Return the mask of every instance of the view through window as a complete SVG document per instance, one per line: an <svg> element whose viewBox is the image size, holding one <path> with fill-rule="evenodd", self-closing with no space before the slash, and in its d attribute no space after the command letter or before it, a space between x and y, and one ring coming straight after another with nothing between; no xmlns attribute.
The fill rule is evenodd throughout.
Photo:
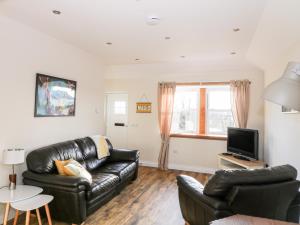
<svg viewBox="0 0 300 225"><path fill-rule="evenodd" d="M231 110L230 89L229 85L215 85L199 86L194 85L182 86L180 85L176 87L175 98L173 113L172 127L171 132L175 134L215 135L227 135L227 127L235 126Z"/></svg>

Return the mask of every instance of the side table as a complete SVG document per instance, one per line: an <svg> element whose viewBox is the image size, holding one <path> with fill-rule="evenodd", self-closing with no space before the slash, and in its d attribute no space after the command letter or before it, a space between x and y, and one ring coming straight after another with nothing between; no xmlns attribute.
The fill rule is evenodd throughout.
<svg viewBox="0 0 300 225"><path fill-rule="evenodd" d="M26 200L22 200L17 202L10 203L12 207L17 210L16 213L15 220L14 220L17 224L18 219L19 211L25 211L26 213L26 225L29 225L30 221L30 212L35 209L37 216L39 225L42 225L42 223L39 208L44 207L45 207L45 209L49 225L52 225L52 222L50 212L48 205L53 199L53 196L40 194Z"/></svg>
<svg viewBox="0 0 300 225"><path fill-rule="evenodd" d="M15 190L9 190L8 187L3 187L5 188L0 189L0 203L4 203L5 205L5 209L3 221L3 225L7 225L8 216L11 204L11 203L27 199L31 198L39 194L43 191L43 189L38 187L27 185L17 185ZM14 225L15 225L17 221L14 221Z"/></svg>

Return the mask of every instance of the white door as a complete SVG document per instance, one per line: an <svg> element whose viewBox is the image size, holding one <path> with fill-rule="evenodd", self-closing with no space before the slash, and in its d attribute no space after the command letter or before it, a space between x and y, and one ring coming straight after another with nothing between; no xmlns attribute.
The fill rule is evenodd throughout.
<svg viewBox="0 0 300 225"><path fill-rule="evenodd" d="M128 119L128 94L110 93L106 95L106 135L109 139L114 147L117 148L126 148L127 146L127 141Z"/></svg>

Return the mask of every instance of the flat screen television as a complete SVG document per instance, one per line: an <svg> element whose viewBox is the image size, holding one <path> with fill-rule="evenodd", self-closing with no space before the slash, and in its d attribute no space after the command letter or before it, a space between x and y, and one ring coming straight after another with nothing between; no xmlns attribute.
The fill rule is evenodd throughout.
<svg viewBox="0 0 300 225"><path fill-rule="evenodd" d="M229 127L228 130L227 148L227 152L254 159L258 160L258 148L259 134L258 130L248 129L235 128Z"/></svg>

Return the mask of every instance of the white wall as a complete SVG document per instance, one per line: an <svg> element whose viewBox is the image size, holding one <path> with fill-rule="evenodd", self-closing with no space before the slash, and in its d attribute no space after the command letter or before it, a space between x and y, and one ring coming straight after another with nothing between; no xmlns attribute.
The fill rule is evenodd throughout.
<svg viewBox="0 0 300 225"><path fill-rule="evenodd" d="M101 132L103 131L103 81L104 67L99 63L97 59L88 54L74 47L43 34L0 15L0 25L1 29L0 40L0 101L1 105L0 112L0 158L2 158L2 150L7 148L16 147L24 148L28 151L41 146ZM76 117L58 118L34 118L35 76L37 72L61 77L77 81L77 90L76 113ZM10 171L10 167L0 164L0 186L8 185L8 175ZM24 168L18 168L18 183L22 180L21 172ZM95 113L95 109L98 109L99 113ZM3 213L0 211L0 218Z"/></svg>
<svg viewBox="0 0 300 225"><path fill-rule="evenodd" d="M300 143L300 114L285 114L281 112L281 107L275 104L267 102L265 109L265 130L266 128L265 145L266 159L270 165L290 164L296 167L299 172L300 170L300 153L299 149ZM274 65L266 69L266 84L268 84L274 80L279 78L283 73L289 61L296 61L300 63L300 41L299 44L295 45L284 54L275 61L274 60Z"/></svg>
<svg viewBox="0 0 300 225"><path fill-rule="evenodd" d="M128 147L133 148L138 148L141 152L141 161L147 163L147 165L157 165L157 161L160 148L160 137L158 125L157 104L157 86L159 81L193 82L208 81L228 81L234 79L249 79L252 81L251 88L251 99L249 121L249 128L255 128L260 130L261 137L263 137L264 117L262 94L264 79L263 74L257 70L240 71L204 72L198 67L198 73L195 66L192 71L187 71L188 67L177 65L164 67L163 65L154 65L138 65L116 66L110 68L106 74L105 87L105 92L116 92L121 91L128 92L129 96L129 110ZM217 154L226 151L226 141L205 140L199 139L172 138L170 146L170 168L173 168L196 171L205 171L210 172L217 167ZM152 104L152 114L137 114L135 111L136 103L141 98L144 93ZM177 68L176 71L171 71L171 68ZM261 148L262 146L263 138L261 138ZM260 154L262 158L262 150Z"/></svg>
<svg viewBox="0 0 300 225"><path fill-rule="evenodd" d="M300 62L300 31L299 26L300 16L299 11L300 5L300 1L296 0L289 0L285 1L277 0L268 0L265 10L259 23L251 45L248 52L248 59L264 70L265 74L265 85L267 85L281 76L289 61L295 61ZM300 153L299 149L300 143L300 114L282 114L280 106L272 103L266 102L265 107L265 152L266 160L271 166L285 164L290 164L296 167L300 172Z"/></svg>

